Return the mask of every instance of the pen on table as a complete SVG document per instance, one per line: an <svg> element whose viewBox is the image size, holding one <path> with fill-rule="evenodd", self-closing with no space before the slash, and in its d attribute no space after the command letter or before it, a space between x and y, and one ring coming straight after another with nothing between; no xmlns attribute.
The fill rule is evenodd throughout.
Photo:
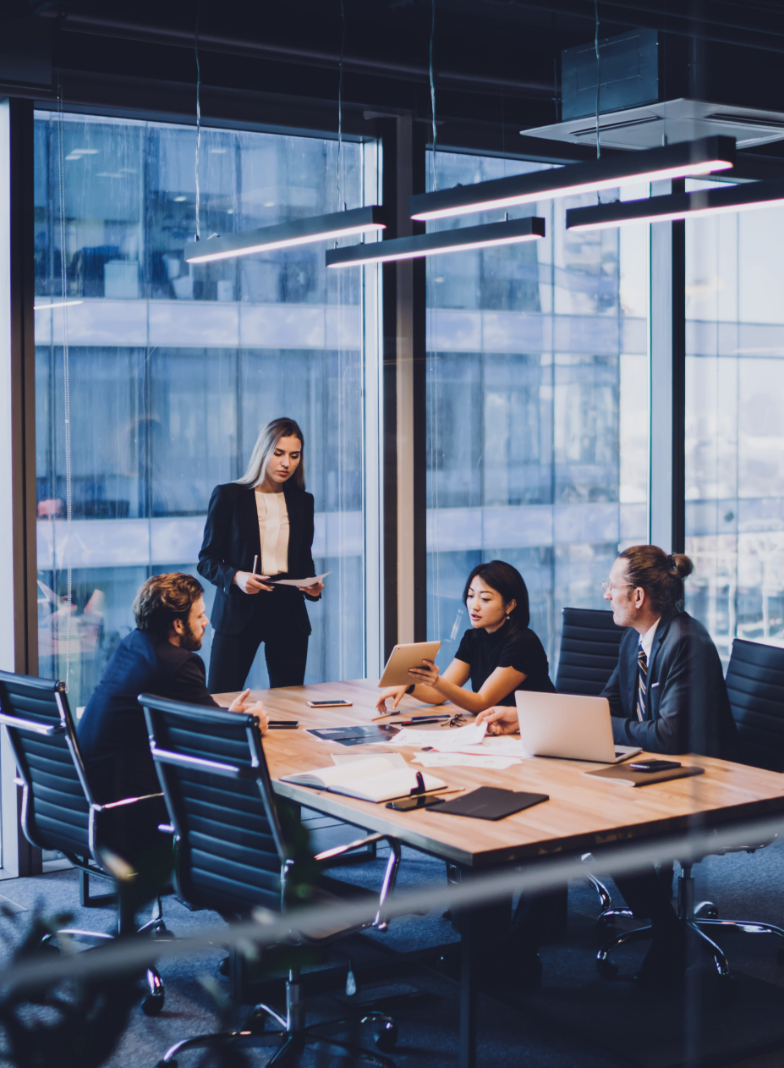
<svg viewBox="0 0 784 1068"><path fill-rule="evenodd" d="M412 718L402 721L398 721L399 724L408 725L426 722L438 722L452 718L449 714L431 714ZM374 722L394 716L398 716L404 714L396 710L373 718L372 722Z"/></svg>

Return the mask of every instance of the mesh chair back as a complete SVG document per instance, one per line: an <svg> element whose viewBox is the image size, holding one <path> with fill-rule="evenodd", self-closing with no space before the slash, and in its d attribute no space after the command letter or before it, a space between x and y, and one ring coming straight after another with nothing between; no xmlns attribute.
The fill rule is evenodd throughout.
<svg viewBox="0 0 784 1068"><path fill-rule="evenodd" d="M281 872L286 852L258 727L254 716L196 706L141 694L153 755L177 841L176 881L179 894L192 905L211 908L222 913L241 913L260 905L275 911L281 911Z"/></svg>
<svg viewBox="0 0 784 1068"><path fill-rule="evenodd" d="M55 850L85 858L91 857L90 832L90 807L92 799L87 782L63 683L9 673L0 672L0 720L7 728L19 771L25 785L23 799L22 824L25 835L32 845L42 849Z"/></svg>
<svg viewBox="0 0 784 1068"><path fill-rule="evenodd" d="M784 649L735 638L726 675L726 683L732 710L741 744L741 755L744 762L755 766L784 772Z"/></svg>
<svg viewBox="0 0 784 1068"><path fill-rule="evenodd" d="M608 611L565 607L563 611L563 626L558 669L555 685L557 693L598 696L608 681L618 661L620 642L625 629L617 626L613 621L612 612Z"/></svg>

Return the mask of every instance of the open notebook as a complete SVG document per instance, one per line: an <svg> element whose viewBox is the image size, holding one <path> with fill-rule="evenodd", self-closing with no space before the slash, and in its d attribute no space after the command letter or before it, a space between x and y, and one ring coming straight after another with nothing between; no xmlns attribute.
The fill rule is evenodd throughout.
<svg viewBox="0 0 784 1068"><path fill-rule="evenodd" d="M392 756L375 756L312 770L308 772L282 776L282 781L294 784L307 786L376 803L392 800L411 795L418 787L417 772L402 759L394 760ZM426 773L421 773L426 792L448 789L446 783Z"/></svg>

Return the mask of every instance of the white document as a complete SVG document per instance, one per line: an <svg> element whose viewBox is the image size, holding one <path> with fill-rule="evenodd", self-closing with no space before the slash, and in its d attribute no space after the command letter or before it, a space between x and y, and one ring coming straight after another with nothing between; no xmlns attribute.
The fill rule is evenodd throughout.
<svg viewBox="0 0 784 1068"><path fill-rule="evenodd" d="M411 795L419 786L417 775L421 776L426 791L439 791L448 788L444 782L432 776L418 772L406 764L402 767L390 763L387 756L382 755L320 768L304 773L282 776L281 781L302 785L377 803Z"/></svg>
<svg viewBox="0 0 784 1068"><path fill-rule="evenodd" d="M306 579L292 579L280 580L270 579L267 584L274 585L278 585L291 586L300 589L306 588L318 582L322 582L331 572L327 572L319 576L304 578Z"/></svg>
<svg viewBox="0 0 784 1068"><path fill-rule="evenodd" d="M425 767L454 767L461 766L487 769L504 770L522 762L521 758L498 756L487 754L472 756L465 753L423 752L412 758L412 763L418 763Z"/></svg>
<svg viewBox="0 0 784 1068"><path fill-rule="evenodd" d="M408 767L407 761L401 753L389 753L387 754L374 754L373 759L377 759L384 760L391 770ZM368 754L363 753L347 754L332 754L332 760L337 765L343 765L369 759Z"/></svg>
<svg viewBox="0 0 784 1068"><path fill-rule="evenodd" d="M459 728L431 730L423 730L412 728L401 728L398 734L393 738L381 744L392 746L408 746L416 748L431 748L440 752L456 752L470 745L477 746L483 739L486 732L486 723L480 725L472 724Z"/></svg>

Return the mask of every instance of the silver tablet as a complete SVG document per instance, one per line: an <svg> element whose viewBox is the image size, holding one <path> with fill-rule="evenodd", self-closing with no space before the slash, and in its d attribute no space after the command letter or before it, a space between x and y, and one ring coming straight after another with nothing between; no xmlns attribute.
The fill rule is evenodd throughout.
<svg viewBox="0 0 784 1068"><path fill-rule="evenodd" d="M410 668L422 666L422 660L429 660L434 661L441 647L441 641L431 641L418 643L397 645L393 648L379 683L379 687L385 688L392 686L409 685L414 681L408 673Z"/></svg>

